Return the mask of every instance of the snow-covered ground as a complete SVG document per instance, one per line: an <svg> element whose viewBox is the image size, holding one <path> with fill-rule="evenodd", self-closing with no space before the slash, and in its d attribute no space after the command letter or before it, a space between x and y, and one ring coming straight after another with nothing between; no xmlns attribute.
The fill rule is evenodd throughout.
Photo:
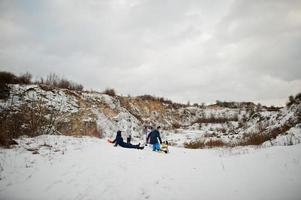
<svg viewBox="0 0 301 200"><path fill-rule="evenodd" d="M19 145L12 149L0 149L0 200L22 200L91 199L129 199L133 200L137 199L180 199L229 199L246 200L271 199L288 200L301 198L301 144L290 146L275 146L268 148L247 147L230 149L191 150L182 148L170 147L170 154L152 152L148 147L144 150L128 149L113 146L104 140L86 137L48 136L43 135L35 138L23 138L18 140Z"/></svg>

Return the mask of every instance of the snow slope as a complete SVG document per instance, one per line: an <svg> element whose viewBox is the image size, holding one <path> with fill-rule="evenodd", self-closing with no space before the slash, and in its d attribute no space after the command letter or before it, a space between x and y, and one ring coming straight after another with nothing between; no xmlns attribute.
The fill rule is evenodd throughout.
<svg viewBox="0 0 301 200"><path fill-rule="evenodd" d="M30 200L47 199L51 200L62 199L66 200L71 199L129 199L133 200L138 199L217 199L251 199L270 199L289 200L301 198L301 145L285 146L275 146L268 148L257 148L249 147L230 149L218 149L194 150L170 147L170 154L156 153L147 148L143 150L127 149L115 147L103 140L87 137L76 137L43 135L35 138L20 138L18 146L12 149L0 149L0 199L11 200Z"/></svg>

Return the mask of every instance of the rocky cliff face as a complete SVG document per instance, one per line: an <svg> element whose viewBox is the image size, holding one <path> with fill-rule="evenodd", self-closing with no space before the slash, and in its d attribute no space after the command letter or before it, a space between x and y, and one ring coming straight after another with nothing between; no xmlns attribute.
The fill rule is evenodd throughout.
<svg viewBox="0 0 301 200"><path fill-rule="evenodd" d="M153 98L149 96L135 97L110 96L105 94L94 92L79 92L63 89L57 89L39 85L14 85L9 85L9 96L2 99L0 103L1 115L1 131L2 137L6 137L10 136L15 137L24 134L33 136L44 133L51 134L80 135L89 135L105 137L113 137L117 130L125 131L128 128L132 130L134 138L139 139L143 137L143 127L146 125L159 126L163 127L162 137L168 140L175 145L181 146L185 143L197 140L220 140L226 143L240 143L253 135L271 135L271 138L265 138L265 145L284 144L283 139L278 139L285 136L286 144L294 144L300 142L300 118L301 108L299 100L289 107L273 110L250 103L243 103L219 104L208 106L188 106L174 103L157 98Z"/></svg>

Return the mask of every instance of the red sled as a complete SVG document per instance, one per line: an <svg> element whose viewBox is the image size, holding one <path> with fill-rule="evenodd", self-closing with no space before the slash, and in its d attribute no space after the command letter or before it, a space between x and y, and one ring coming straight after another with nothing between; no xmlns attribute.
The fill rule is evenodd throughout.
<svg viewBox="0 0 301 200"><path fill-rule="evenodd" d="M114 142L110 139L108 139L107 142L112 143Z"/></svg>

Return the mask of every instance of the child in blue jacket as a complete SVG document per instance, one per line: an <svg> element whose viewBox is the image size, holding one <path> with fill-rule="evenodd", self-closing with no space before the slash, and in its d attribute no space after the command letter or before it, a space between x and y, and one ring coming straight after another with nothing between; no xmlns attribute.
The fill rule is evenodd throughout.
<svg viewBox="0 0 301 200"><path fill-rule="evenodd" d="M153 151L159 151L160 149L160 145L162 142L160 135L159 129L162 127L158 126L157 129L154 130L150 133L149 134L147 138L147 142L149 139L150 143L151 144L153 145Z"/></svg>

